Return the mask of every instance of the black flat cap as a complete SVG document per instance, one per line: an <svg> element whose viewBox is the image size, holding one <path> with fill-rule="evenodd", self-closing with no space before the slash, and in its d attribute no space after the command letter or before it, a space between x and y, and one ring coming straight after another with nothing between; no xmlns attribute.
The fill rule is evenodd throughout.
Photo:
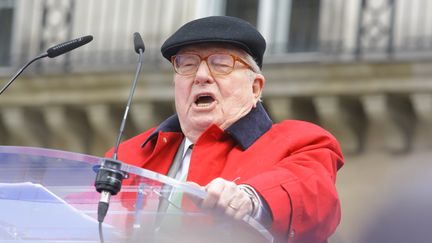
<svg viewBox="0 0 432 243"><path fill-rule="evenodd" d="M183 25L172 35L165 41L161 48L162 55L168 60L179 51L179 49L186 45L212 42L219 43L227 43L235 45L246 51L248 53L255 59L259 67L262 67L263 56L266 46L265 40L255 27L246 21L235 17L223 16L212 16L194 20Z"/></svg>

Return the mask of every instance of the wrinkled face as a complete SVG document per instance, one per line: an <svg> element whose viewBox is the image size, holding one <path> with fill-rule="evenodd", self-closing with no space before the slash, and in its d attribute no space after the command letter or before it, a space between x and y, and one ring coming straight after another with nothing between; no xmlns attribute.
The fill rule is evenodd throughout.
<svg viewBox="0 0 432 243"><path fill-rule="evenodd" d="M205 61L201 61L196 73L187 75L174 74L175 92L175 103L182 130L187 137L193 142L200 136L202 132L212 124L217 124L220 128L225 129L244 116L254 107L259 100L265 80L263 76L254 72L246 65L240 61L235 61L234 70L228 74L215 74L210 71L209 67ZM203 58L215 53L224 53L231 54L238 57L247 62L245 54L242 50L229 45L213 44L198 44L184 47L176 54L195 54Z"/></svg>

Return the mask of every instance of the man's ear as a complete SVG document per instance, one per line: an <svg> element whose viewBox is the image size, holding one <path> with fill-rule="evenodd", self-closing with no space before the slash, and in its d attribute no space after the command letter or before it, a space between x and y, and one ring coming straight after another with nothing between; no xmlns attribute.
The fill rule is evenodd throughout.
<svg viewBox="0 0 432 243"><path fill-rule="evenodd" d="M265 77L261 74L256 74L254 79L253 82L252 87L252 91L256 100L255 100L256 102L260 100L261 98L262 93L265 83Z"/></svg>

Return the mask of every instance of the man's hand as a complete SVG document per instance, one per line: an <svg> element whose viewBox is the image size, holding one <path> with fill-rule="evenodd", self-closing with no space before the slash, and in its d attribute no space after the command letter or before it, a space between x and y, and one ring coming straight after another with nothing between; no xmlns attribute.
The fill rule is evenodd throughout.
<svg viewBox="0 0 432 243"><path fill-rule="evenodd" d="M252 213L253 207L252 202L250 198L247 193L240 189L238 185L231 181L226 180L221 178L216 178L209 183L203 188L208 194L207 198L202 201L202 208L207 209L212 209L218 212L222 212L231 217L235 219L241 219L245 216Z"/></svg>

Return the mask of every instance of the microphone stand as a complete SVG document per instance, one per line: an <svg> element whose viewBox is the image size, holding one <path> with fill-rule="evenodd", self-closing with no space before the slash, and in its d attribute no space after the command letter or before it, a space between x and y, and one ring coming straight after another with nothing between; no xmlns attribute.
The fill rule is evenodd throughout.
<svg viewBox="0 0 432 243"><path fill-rule="evenodd" d="M122 162L117 160L119 147L130 108L140 72L143 64L143 55L145 48L139 33L134 33L134 37L135 51L139 54L139 58L133 82L129 94L123 117L121 123L112 158L107 158L103 160L96 177L95 184L96 189L101 195L98 205L98 210L99 234L100 242L104 243L104 239L102 229L102 224L107 213L109 206L110 197L117 194L121 188L122 181L124 178L128 178L128 174L120 170L121 168Z"/></svg>
<svg viewBox="0 0 432 243"><path fill-rule="evenodd" d="M18 71L2 88L0 91L0 95L6 90L19 75L31 64L35 61L48 56L48 54L46 53L44 53L34 58L28 62L19 70Z"/></svg>
<svg viewBox="0 0 432 243"><path fill-rule="evenodd" d="M133 96L136 88L137 82L143 63L143 49L139 49L139 59L136 70L135 75L132 86L131 86L129 95L128 99L123 118L121 124L119 134L116 141L113 154L112 159L117 160L118 151L120 142L121 142L121 138L124 131L124 129L128 113L131 105L132 99Z"/></svg>
<svg viewBox="0 0 432 243"><path fill-rule="evenodd" d="M42 58L46 57L53 58L68 52L79 47L88 43L93 40L93 36L89 35L85 36L59 44L50 48L44 53L34 58L24 65L0 90L0 96L11 84L25 69L26 68L35 61Z"/></svg>

